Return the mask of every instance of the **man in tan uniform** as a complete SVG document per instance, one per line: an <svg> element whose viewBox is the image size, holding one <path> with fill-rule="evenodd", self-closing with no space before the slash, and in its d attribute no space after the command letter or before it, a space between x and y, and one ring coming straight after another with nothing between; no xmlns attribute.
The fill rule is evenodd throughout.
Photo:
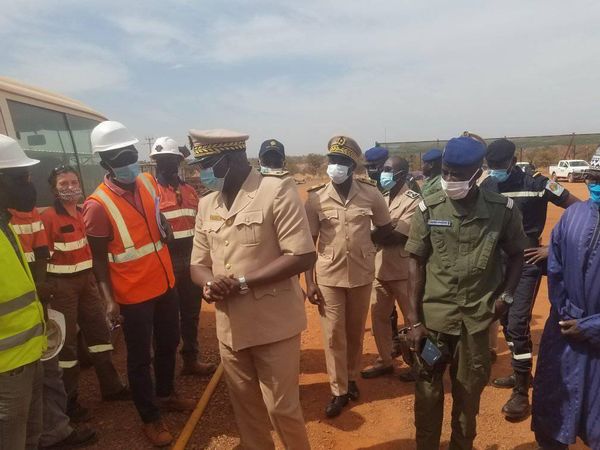
<svg viewBox="0 0 600 450"><path fill-rule="evenodd" d="M353 139L337 135L329 141L329 165L327 171L332 182L309 189L306 210L313 238L318 242L318 254L316 266L306 273L308 301L319 306L324 341L327 369L333 396L325 411L328 417L338 416L350 398L356 400L359 396L356 380L359 374L364 331L375 267L374 262L376 250L372 241L377 242L393 232L390 215L385 200L372 180L353 178L353 172L361 158L361 149ZM371 232L372 224L376 228Z"/></svg>
<svg viewBox="0 0 600 450"><path fill-rule="evenodd" d="M274 449L270 431L271 423L279 435L286 449L308 449L309 445L299 398L300 333L306 328L304 301L297 275L315 264L315 252L305 213L292 177L264 176L251 168L245 153L245 142L249 136L225 130L189 131L196 161L201 166L201 182L212 192L199 201L191 263L191 274L194 282L203 287L204 299L215 303L217 335L230 396L243 447L249 449Z"/></svg>
<svg viewBox="0 0 600 450"><path fill-rule="evenodd" d="M410 167L406 160L397 156L393 156L384 163L383 170L380 176L380 184L385 193L384 197L388 205L392 223L396 232L382 244L388 245L379 247L375 259L375 280L374 287L375 295L371 297L371 314L372 328L379 355L377 362L372 366L360 372L363 378L373 378L386 374L393 373L392 352L392 331L389 325L389 318L396 301L405 316L408 302L408 267L409 253L404 250L404 245L407 240L412 216L420 200L420 195L409 189L405 182Z"/></svg>

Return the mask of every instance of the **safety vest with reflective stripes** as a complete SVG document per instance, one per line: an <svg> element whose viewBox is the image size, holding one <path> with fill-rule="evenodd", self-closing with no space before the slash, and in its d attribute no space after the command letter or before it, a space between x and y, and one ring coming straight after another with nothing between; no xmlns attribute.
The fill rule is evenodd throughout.
<svg viewBox="0 0 600 450"><path fill-rule="evenodd" d="M20 244L18 256L4 232L0 231L0 283L0 373L7 372L40 359L47 345L43 309L37 297L34 282Z"/></svg>
<svg viewBox="0 0 600 450"><path fill-rule="evenodd" d="M168 221L172 228L175 239L180 239L192 237L194 236L195 221L199 199L198 195L192 186L188 184L182 183L178 187L180 195L179 200L176 191L172 186L164 186L158 183L158 194L160 198L160 210Z"/></svg>
<svg viewBox="0 0 600 450"><path fill-rule="evenodd" d="M110 189L106 184L102 183L90 197L104 207L111 224L113 237L108 244L108 255L110 278L115 299L118 303L127 304L139 303L159 296L166 292L168 288L174 286L174 277L171 259L167 247L162 244L158 222L159 218L156 182L150 174L145 173L137 176L136 183L144 213L140 213L136 207Z"/></svg>
<svg viewBox="0 0 600 450"><path fill-rule="evenodd" d="M41 215L41 216L47 236L51 256L47 266L47 272L55 274L71 274L91 269L92 267L92 257L90 248L85 233L85 226L81 212L77 209L77 217L73 217L65 211L59 211L54 207L49 207Z"/></svg>
<svg viewBox="0 0 600 450"><path fill-rule="evenodd" d="M28 262L35 262L34 248L45 247L48 245L43 223L37 210L35 208L29 212L18 211L13 209L8 209L12 217L10 223L18 236L25 256Z"/></svg>

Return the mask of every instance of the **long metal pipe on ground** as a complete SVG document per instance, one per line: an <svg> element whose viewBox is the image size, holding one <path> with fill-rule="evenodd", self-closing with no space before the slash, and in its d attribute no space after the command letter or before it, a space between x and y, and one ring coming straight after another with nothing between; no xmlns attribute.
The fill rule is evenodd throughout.
<svg viewBox="0 0 600 450"><path fill-rule="evenodd" d="M172 450L184 450L197 424L202 416L205 409L215 389L219 382L224 370L221 362L218 367L198 402L194 410L190 416L176 442L172 448Z"/></svg>

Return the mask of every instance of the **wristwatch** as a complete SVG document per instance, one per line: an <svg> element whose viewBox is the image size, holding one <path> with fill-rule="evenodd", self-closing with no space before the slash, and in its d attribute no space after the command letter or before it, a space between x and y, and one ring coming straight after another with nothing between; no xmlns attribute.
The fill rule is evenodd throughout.
<svg viewBox="0 0 600 450"><path fill-rule="evenodd" d="M238 278L238 280L240 284L239 288L240 290L240 294L247 294L249 291L249 287L244 276L242 276Z"/></svg>
<svg viewBox="0 0 600 450"><path fill-rule="evenodd" d="M514 300L514 297L510 294L506 292L505 292L501 294L499 298L505 303L509 306L513 304Z"/></svg>

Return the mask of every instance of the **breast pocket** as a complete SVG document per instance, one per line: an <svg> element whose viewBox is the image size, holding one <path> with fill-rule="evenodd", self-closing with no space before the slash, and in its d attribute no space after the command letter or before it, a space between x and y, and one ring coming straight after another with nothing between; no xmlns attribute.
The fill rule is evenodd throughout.
<svg viewBox="0 0 600 450"><path fill-rule="evenodd" d="M498 237L498 233L494 232L491 232L486 235L482 244L481 252L479 254L475 265L477 269L485 270L488 264L490 258L495 249Z"/></svg>
<svg viewBox="0 0 600 450"><path fill-rule="evenodd" d="M204 221L202 224L201 229L206 236L208 241L211 248L214 249L219 246L220 241L218 237L218 233L219 229L223 226L224 222L222 221Z"/></svg>
<svg viewBox="0 0 600 450"><path fill-rule="evenodd" d="M434 250L441 262L444 267L449 268L452 266L452 263L449 256L448 244L447 244L446 240L448 236L444 232L440 230L436 227L432 227L430 237L431 235L431 243Z"/></svg>
<svg viewBox="0 0 600 450"><path fill-rule="evenodd" d="M263 211L259 210L257 211L248 211L239 213L234 220L234 225L240 237L241 245L246 246L255 246L261 244L261 228L264 220Z"/></svg>

